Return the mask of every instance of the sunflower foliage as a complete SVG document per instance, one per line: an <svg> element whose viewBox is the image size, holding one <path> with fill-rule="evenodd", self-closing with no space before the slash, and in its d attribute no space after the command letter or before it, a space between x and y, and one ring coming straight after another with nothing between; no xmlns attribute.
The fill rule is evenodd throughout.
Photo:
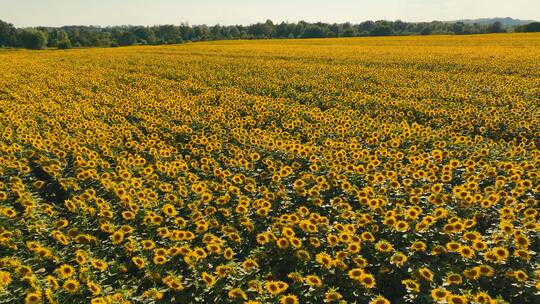
<svg viewBox="0 0 540 304"><path fill-rule="evenodd" d="M540 51L540 34L503 34L476 36L451 36L214 42L168 46L75 50L39 53L20 50L0 53L0 303L371 303L532 303L539 297L538 232L538 208L540 185Z"/></svg>

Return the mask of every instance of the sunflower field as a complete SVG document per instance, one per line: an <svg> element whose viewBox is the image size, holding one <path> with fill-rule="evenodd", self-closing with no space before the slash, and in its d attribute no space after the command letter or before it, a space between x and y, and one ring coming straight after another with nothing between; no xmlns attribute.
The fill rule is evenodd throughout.
<svg viewBox="0 0 540 304"><path fill-rule="evenodd" d="M0 51L0 303L281 303L450 303L540 303L539 227L540 175L540 34L500 34L494 35L201 42L180 45L43 51Z"/></svg>

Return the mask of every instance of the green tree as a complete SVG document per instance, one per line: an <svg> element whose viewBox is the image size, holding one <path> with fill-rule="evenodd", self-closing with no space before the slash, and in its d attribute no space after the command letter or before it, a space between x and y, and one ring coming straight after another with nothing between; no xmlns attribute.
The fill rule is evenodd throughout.
<svg viewBox="0 0 540 304"><path fill-rule="evenodd" d="M118 44L121 46L127 46L135 44L137 40L135 36L132 33L128 32L124 32L122 35L118 40Z"/></svg>
<svg viewBox="0 0 540 304"><path fill-rule="evenodd" d="M298 22L294 28L294 29L293 33L296 38L302 37L303 33L305 29L308 24L308 23L304 21L299 21L301 22Z"/></svg>
<svg viewBox="0 0 540 304"><path fill-rule="evenodd" d="M23 46L28 49L39 50L44 49L47 45L47 38L45 33L39 30L35 29L23 29L20 35L20 39Z"/></svg>
<svg viewBox="0 0 540 304"><path fill-rule="evenodd" d="M304 31L302 35L303 38L321 38L326 37L324 29L322 27L315 25L309 25Z"/></svg>
<svg viewBox="0 0 540 304"><path fill-rule="evenodd" d="M457 22L453 24L452 29L455 34L464 34L465 30L465 24L462 22Z"/></svg>
<svg viewBox="0 0 540 304"><path fill-rule="evenodd" d="M288 27L287 23L283 22L282 21L279 25L275 26L275 30L273 34L275 38L284 38L288 37L289 33L288 31Z"/></svg>
<svg viewBox="0 0 540 304"><path fill-rule="evenodd" d="M61 30L56 33L56 38L55 45L60 49L67 49L72 48L72 45L68 35L66 31L62 30Z"/></svg>
<svg viewBox="0 0 540 304"><path fill-rule="evenodd" d="M232 25L229 29L229 37L231 37L233 39L239 38L241 33L240 32L238 28L239 27Z"/></svg>
<svg viewBox="0 0 540 304"><path fill-rule="evenodd" d="M150 28L146 27L138 27L133 30L133 34L136 38L138 42L145 44L154 44L156 39L154 31Z"/></svg>
<svg viewBox="0 0 540 304"><path fill-rule="evenodd" d="M428 26L426 26L423 28L422 29L420 33L422 35L430 35L432 33L432 29Z"/></svg>
<svg viewBox="0 0 540 304"><path fill-rule="evenodd" d="M173 25L161 25L156 33L156 36L162 41L167 44L170 44L179 43L183 42L180 31L178 26Z"/></svg>
<svg viewBox="0 0 540 304"><path fill-rule="evenodd" d="M517 31L522 32L540 32L540 22L534 22L527 24L519 27L518 29L517 27Z"/></svg>
<svg viewBox="0 0 540 304"><path fill-rule="evenodd" d="M263 34L264 37L269 38L272 36L274 29L274 25L273 23L269 18L265 23L262 28Z"/></svg>
<svg viewBox="0 0 540 304"><path fill-rule="evenodd" d="M193 28L187 23L182 23L179 27L179 31L181 36L183 40L187 40L188 41L193 39Z"/></svg>
<svg viewBox="0 0 540 304"><path fill-rule="evenodd" d="M15 27L11 24L0 20L0 46L15 46L17 41L16 32L16 31Z"/></svg>
<svg viewBox="0 0 540 304"><path fill-rule="evenodd" d="M502 23L500 21L496 21L489 27L488 31L491 33L500 33L505 32L505 31L502 26Z"/></svg>
<svg viewBox="0 0 540 304"><path fill-rule="evenodd" d="M259 23L255 23L257 24L253 24L248 27L248 34L249 34L254 38L263 38L265 34L265 24Z"/></svg>
<svg viewBox="0 0 540 304"><path fill-rule="evenodd" d="M70 40L68 39L60 41L57 42L57 47L60 49L68 49L72 48L72 45Z"/></svg>
<svg viewBox="0 0 540 304"><path fill-rule="evenodd" d="M394 34L393 30L390 25L384 24L379 24L381 25L377 25L370 31L370 35L373 36L389 36Z"/></svg>
<svg viewBox="0 0 540 304"><path fill-rule="evenodd" d="M212 37L212 39L217 40L223 39L224 37L222 34L222 27L218 24L215 25L209 28L210 33Z"/></svg>
<svg viewBox="0 0 540 304"><path fill-rule="evenodd" d="M393 24L393 30L396 32L403 32L405 31L407 27L407 23L400 20L396 20Z"/></svg>
<svg viewBox="0 0 540 304"><path fill-rule="evenodd" d="M358 31L359 32L370 32L373 30L376 25L375 26L375 22L371 21L365 21L357 25Z"/></svg>
<svg viewBox="0 0 540 304"><path fill-rule="evenodd" d="M344 37L351 37L356 36L356 32L354 27L353 27L351 23L347 22L342 25L342 32L341 36Z"/></svg>

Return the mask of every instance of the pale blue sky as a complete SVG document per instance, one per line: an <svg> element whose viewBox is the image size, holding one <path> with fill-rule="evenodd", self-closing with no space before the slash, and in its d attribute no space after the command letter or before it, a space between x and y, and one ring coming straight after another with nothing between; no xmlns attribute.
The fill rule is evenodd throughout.
<svg viewBox="0 0 540 304"><path fill-rule="evenodd" d="M269 18L276 22L285 21L295 22L301 20L309 21L340 22L350 21L354 23L366 20L376 20L380 19L414 21L449 20L486 17L507 17L540 20L540 0L269 0L265 1L247 0L0 0L0 19L21 27L42 25L49 26L74 25L118 25L127 24L134 25L179 24L184 21L193 24L249 24Z"/></svg>

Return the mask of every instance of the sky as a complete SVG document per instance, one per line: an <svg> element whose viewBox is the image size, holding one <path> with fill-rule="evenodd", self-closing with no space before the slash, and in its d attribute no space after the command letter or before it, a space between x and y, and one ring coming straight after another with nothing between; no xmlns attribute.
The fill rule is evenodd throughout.
<svg viewBox="0 0 540 304"><path fill-rule="evenodd" d="M268 19L278 22L284 21L295 22L302 20L310 22L349 22L356 23L367 20L388 20L419 21L471 19L489 17L509 17L523 19L540 20L540 0L323 0L268 0L264 1L254 0L0 0L0 19L12 23L18 27L39 26L86 25L139 25L178 24L185 22L192 24L219 24L224 25L263 22Z"/></svg>

